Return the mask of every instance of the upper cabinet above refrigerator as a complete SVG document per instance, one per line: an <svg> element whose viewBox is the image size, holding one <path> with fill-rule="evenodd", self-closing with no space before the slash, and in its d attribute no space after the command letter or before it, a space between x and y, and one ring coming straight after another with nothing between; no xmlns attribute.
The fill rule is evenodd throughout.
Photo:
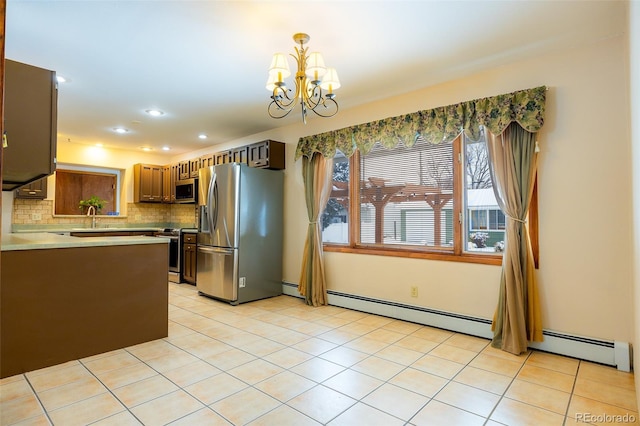
<svg viewBox="0 0 640 426"><path fill-rule="evenodd" d="M285 143L270 140L266 140L252 144L247 147L247 153L248 159L247 164L251 167L274 169L280 170L285 168Z"/></svg>

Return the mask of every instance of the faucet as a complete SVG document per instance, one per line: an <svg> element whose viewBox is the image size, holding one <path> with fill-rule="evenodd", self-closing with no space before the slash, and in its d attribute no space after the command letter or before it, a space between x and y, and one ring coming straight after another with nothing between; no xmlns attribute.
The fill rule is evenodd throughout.
<svg viewBox="0 0 640 426"><path fill-rule="evenodd" d="M96 210L95 206L89 206L87 210L87 216L92 216L92 221L91 228L95 228L96 226ZM93 215L92 213L93 211Z"/></svg>

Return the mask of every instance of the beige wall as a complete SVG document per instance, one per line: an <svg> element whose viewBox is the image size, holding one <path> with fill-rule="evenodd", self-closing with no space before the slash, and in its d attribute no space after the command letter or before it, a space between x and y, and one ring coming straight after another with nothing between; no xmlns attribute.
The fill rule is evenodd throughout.
<svg viewBox="0 0 640 426"><path fill-rule="evenodd" d="M193 153L184 158L219 149L247 144L269 138L287 143L287 167L285 171L285 208L284 281L298 283L303 246L307 227L300 161L294 162L295 145L299 137L401 114L542 85L549 85L546 123L540 135L539 203L540 207L540 267L538 275L543 311L543 324L546 329L589 337L634 342L633 274L632 193L631 141L629 128L628 59L626 37L620 36L602 42L503 66L469 77L350 110L345 99L340 113L332 119L311 118L307 125L298 124ZM326 269L329 288L341 292L395 301L486 318L492 317L497 297L500 268L495 266L338 253L326 253ZM129 176L132 164L138 162L161 164L180 159L149 155L131 159L131 153L110 151L98 158L82 145L60 143L59 162L100 165L124 169ZM132 185L129 177L125 184L127 201L132 200ZM411 298L408 288L413 285L419 286L419 298Z"/></svg>
<svg viewBox="0 0 640 426"><path fill-rule="evenodd" d="M511 64L470 77L353 110L344 109L338 116L328 120L312 119L307 126L295 125L285 129L279 139L289 143L286 188L284 274L285 281L297 283L306 228L306 218L299 161L293 164L293 154L298 137L394 115L542 85L549 85L546 123L540 135L539 201L540 205L540 267L538 275L543 311L543 324L546 329L590 337L632 342L634 313L632 291L633 258L631 186L631 148L629 126L627 56L625 37L621 36L592 45ZM337 291L413 304L453 312L491 318L495 307L500 267L337 253L326 253L326 268L329 288ZM409 298L410 285L419 286L419 299ZM278 137L265 133L255 138Z"/></svg>
<svg viewBox="0 0 640 426"><path fill-rule="evenodd" d="M634 258L635 276L634 284L635 293L634 297L635 315L635 340L636 344L633 361L636 366L640 366L640 118L640 71L640 1L631 1L629 11L630 23L629 27L630 41L630 78L631 110L630 117L633 117L631 124L633 155L633 167L634 231L635 251ZM640 377L636 373L636 394L638 401L638 407L640 407Z"/></svg>

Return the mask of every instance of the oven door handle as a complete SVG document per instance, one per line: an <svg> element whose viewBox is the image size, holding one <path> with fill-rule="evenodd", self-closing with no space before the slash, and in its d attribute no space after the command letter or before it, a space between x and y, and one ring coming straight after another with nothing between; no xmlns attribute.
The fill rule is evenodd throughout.
<svg viewBox="0 0 640 426"><path fill-rule="evenodd" d="M171 235L165 235L157 234L159 235L155 235L155 237L160 238L166 238L172 240L179 240L179 236Z"/></svg>

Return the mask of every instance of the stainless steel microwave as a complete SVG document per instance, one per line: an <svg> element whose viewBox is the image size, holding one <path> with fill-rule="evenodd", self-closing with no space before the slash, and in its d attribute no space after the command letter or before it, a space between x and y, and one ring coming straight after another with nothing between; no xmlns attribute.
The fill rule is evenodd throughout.
<svg viewBox="0 0 640 426"><path fill-rule="evenodd" d="M175 186L175 203L196 203L197 201L198 190L197 186L198 180L196 179L188 179L176 181Z"/></svg>

